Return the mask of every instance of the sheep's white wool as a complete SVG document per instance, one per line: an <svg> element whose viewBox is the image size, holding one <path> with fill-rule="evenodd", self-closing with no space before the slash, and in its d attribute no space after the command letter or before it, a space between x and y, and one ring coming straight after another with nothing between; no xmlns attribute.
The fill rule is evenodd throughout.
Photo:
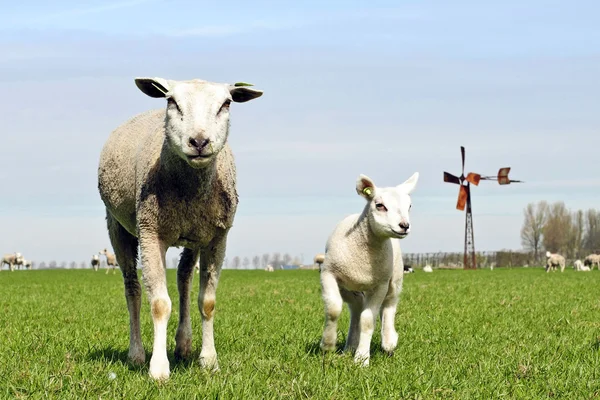
<svg viewBox="0 0 600 400"><path fill-rule="evenodd" d="M554 273L559 266L562 272L564 272L565 266L566 265L565 258L561 255L552 253L548 251L546 253L546 272L548 272L553 269Z"/></svg>
<svg viewBox="0 0 600 400"><path fill-rule="evenodd" d="M370 344L378 315L381 315L382 346L384 351L392 353L397 346L398 336L394 327L396 309L403 282L403 262L399 243L399 239L405 238L411 231L409 212L411 205L410 194L414 189L418 180L417 172L401 185L382 188L376 187L372 180L363 174L359 176L356 185L356 192L368 201L362 213L348 216L339 223L327 241L325 255L320 274L325 313L325 323L321 346L325 352L335 349L337 334L337 321L341 313L343 301L349 304L351 319L345 350L355 351L354 360L365 366L369 364Z"/></svg>
<svg viewBox="0 0 600 400"><path fill-rule="evenodd" d="M431 266L429 265L427 265L423 267L423 271L426 272L430 273L434 271L433 270Z"/></svg>

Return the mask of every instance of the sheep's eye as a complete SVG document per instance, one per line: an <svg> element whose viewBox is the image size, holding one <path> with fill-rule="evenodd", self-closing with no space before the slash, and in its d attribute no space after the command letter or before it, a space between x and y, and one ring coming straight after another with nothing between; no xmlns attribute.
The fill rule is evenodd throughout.
<svg viewBox="0 0 600 400"><path fill-rule="evenodd" d="M175 100L171 97L167 98L168 106L173 107L175 107L177 111L181 114L183 114L180 108Z"/></svg>
<svg viewBox="0 0 600 400"><path fill-rule="evenodd" d="M222 105L218 112L219 115L223 110L229 110L231 102L231 100L227 99Z"/></svg>
<svg viewBox="0 0 600 400"><path fill-rule="evenodd" d="M387 210L387 208L381 203L376 203L376 208L378 211L382 211L386 212Z"/></svg>

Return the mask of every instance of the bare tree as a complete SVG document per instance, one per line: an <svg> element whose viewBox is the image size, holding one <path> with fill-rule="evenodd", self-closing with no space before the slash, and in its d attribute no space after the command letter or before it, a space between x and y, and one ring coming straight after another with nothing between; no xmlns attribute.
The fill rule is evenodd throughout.
<svg viewBox="0 0 600 400"><path fill-rule="evenodd" d="M283 257L283 261L284 265L289 265L292 259L291 255L288 253L286 253Z"/></svg>
<svg viewBox="0 0 600 400"><path fill-rule="evenodd" d="M542 245L543 228L546 222L546 217L548 208L548 204L544 201L541 201L536 204L532 203L528 204L524 210L524 221L521 230L521 243L526 250L533 252L535 261L538 261Z"/></svg>
<svg viewBox="0 0 600 400"><path fill-rule="evenodd" d="M584 246L585 250L589 253L600 251L600 211L595 209L590 209L585 212L585 233Z"/></svg>
<svg viewBox="0 0 600 400"><path fill-rule="evenodd" d="M250 259L246 256L245 256L242 262L242 264L245 270L246 269L250 269L248 268L250 264Z"/></svg>
<svg viewBox="0 0 600 400"><path fill-rule="evenodd" d="M224 258L223 264L223 268L225 269L229 268L229 260L226 256L226 258Z"/></svg>
<svg viewBox="0 0 600 400"><path fill-rule="evenodd" d="M235 256L232 261L232 268L235 269L239 269L239 268L241 264L241 258L239 256Z"/></svg>
<svg viewBox="0 0 600 400"><path fill-rule="evenodd" d="M574 259L579 258L582 256L583 243L584 239L584 231L585 227L584 218L584 214L582 210L578 210L573 213L571 217L571 230L568 242L568 249L567 254L569 257Z"/></svg>
<svg viewBox="0 0 600 400"><path fill-rule="evenodd" d="M70 269L77 269L77 265L78 266L76 262L72 261L70 264Z"/></svg>
<svg viewBox="0 0 600 400"><path fill-rule="evenodd" d="M572 228L571 223L571 213L566 207L563 201L554 203L549 207L546 220L543 231L543 242L544 246L548 251L553 252L565 253L567 250L568 243Z"/></svg>
<svg viewBox="0 0 600 400"><path fill-rule="evenodd" d="M272 257L271 262L274 269L281 268L282 264L281 258L281 254L279 252L275 252Z"/></svg>
<svg viewBox="0 0 600 400"><path fill-rule="evenodd" d="M257 256L254 256L252 260L252 264L254 268L254 269L258 269L260 266L260 256L256 255Z"/></svg>
<svg viewBox="0 0 600 400"><path fill-rule="evenodd" d="M53 260L48 264L49 269L50 268L56 268L57 266L57 262Z"/></svg>
<svg viewBox="0 0 600 400"><path fill-rule="evenodd" d="M39 266L39 269L43 269L47 268L47 267L46 263L42 261Z"/></svg>
<svg viewBox="0 0 600 400"><path fill-rule="evenodd" d="M268 253L266 253L262 255L262 267L265 268L269 263L269 261L270 257Z"/></svg>

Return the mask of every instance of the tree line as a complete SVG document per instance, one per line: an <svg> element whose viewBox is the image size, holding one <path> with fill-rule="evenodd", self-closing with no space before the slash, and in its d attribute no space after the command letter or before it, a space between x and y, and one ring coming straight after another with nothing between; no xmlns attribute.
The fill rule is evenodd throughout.
<svg viewBox="0 0 600 400"><path fill-rule="evenodd" d="M591 253L600 252L600 210L593 209L572 211L566 207L565 203L561 201L550 204L545 201L541 201L537 203L530 203L525 207L523 224L520 232L522 245L524 249L532 252L535 260L539 260L543 258L545 251L549 251L553 253L559 253L569 259L582 258Z"/></svg>

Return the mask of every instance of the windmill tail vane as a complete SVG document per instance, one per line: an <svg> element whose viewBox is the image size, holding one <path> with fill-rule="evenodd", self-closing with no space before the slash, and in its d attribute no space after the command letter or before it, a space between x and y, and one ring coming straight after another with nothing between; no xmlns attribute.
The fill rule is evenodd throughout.
<svg viewBox="0 0 600 400"><path fill-rule="evenodd" d="M465 162L465 148L461 145L461 156L462 162L461 175L457 176L445 171L443 173L443 181L459 185L459 191L456 205L456 209L463 211L466 206L465 244L464 269L476 268L475 262L473 229L472 224L471 195L470 188L471 184L478 186L480 181L485 180L496 181L501 185L506 185L512 183L522 183L523 181L517 180L513 180L508 177L511 167L504 167L499 169L497 175L493 176L483 176L477 173L470 172L465 176L464 168ZM466 256L470 251L472 260Z"/></svg>

